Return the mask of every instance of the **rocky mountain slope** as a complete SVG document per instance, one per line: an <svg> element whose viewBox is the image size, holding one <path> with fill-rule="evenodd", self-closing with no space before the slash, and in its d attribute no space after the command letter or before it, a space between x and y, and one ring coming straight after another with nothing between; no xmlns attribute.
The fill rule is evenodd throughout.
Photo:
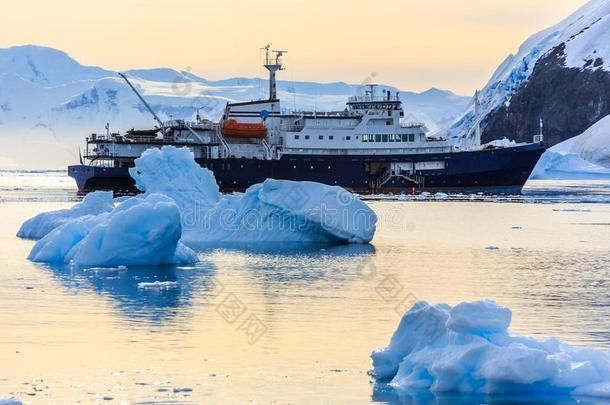
<svg viewBox="0 0 610 405"><path fill-rule="evenodd" d="M610 0L592 0L560 23L529 38L514 55L510 55L499 67L481 93L483 142L505 137L519 141L530 142L534 134L539 133L540 119L544 124L544 132L547 143L552 146L579 134L610 113ZM474 109L472 101L465 112L451 125L440 133L458 140L474 123Z"/></svg>

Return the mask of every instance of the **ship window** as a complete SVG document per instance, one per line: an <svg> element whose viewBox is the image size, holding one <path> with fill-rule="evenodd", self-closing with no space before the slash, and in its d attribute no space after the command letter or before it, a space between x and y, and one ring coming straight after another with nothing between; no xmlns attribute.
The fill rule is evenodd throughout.
<svg viewBox="0 0 610 405"><path fill-rule="evenodd" d="M386 125L392 125L392 121L391 120L387 120L386 123ZM390 111L388 111L388 115L390 115Z"/></svg>
<svg viewBox="0 0 610 405"><path fill-rule="evenodd" d="M321 134L319 137L319 140L323 140L324 138Z"/></svg>
<svg viewBox="0 0 610 405"><path fill-rule="evenodd" d="M414 142L415 140L415 135L413 134L409 134L409 142Z"/></svg>
<svg viewBox="0 0 610 405"><path fill-rule="evenodd" d="M309 135L305 135L305 139L308 140L310 139L310 136Z"/></svg>
<svg viewBox="0 0 610 405"><path fill-rule="evenodd" d="M382 142L388 142L388 136L387 134L383 134L382 137Z"/></svg>
<svg viewBox="0 0 610 405"><path fill-rule="evenodd" d="M350 136L346 136L345 138L346 140L350 140L352 138Z"/></svg>
<svg viewBox="0 0 610 405"><path fill-rule="evenodd" d="M382 138L381 134L375 134L375 142L381 142Z"/></svg>
<svg viewBox="0 0 610 405"><path fill-rule="evenodd" d="M389 142L395 142L395 136L394 134L390 134L389 137Z"/></svg>
<svg viewBox="0 0 610 405"><path fill-rule="evenodd" d="M333 140L334 138L334 136L330 135L329 138L329 140Z"/></svg>
<svg viewBox="0 0 610 405"><path fill-rule="evenodd" d="M295 135L294 138L296 140L297 140L301 137L299 135Z"/></svg>

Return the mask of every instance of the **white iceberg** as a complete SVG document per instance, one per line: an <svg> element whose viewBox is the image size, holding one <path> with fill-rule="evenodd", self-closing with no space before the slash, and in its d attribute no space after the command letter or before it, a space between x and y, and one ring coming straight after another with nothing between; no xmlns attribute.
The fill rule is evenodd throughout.
<svg viewBox="0 0 610 405"><path fill-rule="evenodd" d="M173 200L160 194L151 194L146 196L131 198L119 204L113 211L96 215L90 215L74 219L56 228L35 244L28 258L36 262L59 262L72 263L78 267L140 265L189 264L197 261L196 253L179 242L182 232L179 209Z"/></svg>
<svg viewBox="0 0 610 405"><path fill-rule="evenodd" d="M318 183L268 179L249 188L246 192L223 196L220 192L212 172L199 166L188 149L166 146L160 149L149 149L136 160L136 166L130 169L131 176L135 179L137 187L146 194L151 193L160 193L175 200L181 212L183 227L183 241L190 243L304 242L345 243L369 243L374 236L377 219L375 213L362 201L342 188Z"/></svg>
<svg viewBox="0 0 610 405"><path fill-rule="evenodd" d="M588 348L577 348L556 339L539 340L514 334L508 330L512 316L511 310L492 301L463 302L453 307L445 304L430 305L425 302L417 302L403 317L388 346L372 352L373 368L370 373L379 381L386 381L399 392L412 392L427 390L439 393L448 392L475 394L510 394L545 395L562 394L610 397L610 353Z"/></svg>
<svg viewBox="0 0 610 405"><path fill-rule="evenodd" d="M17 233L17 237L32 239L40 239L59 226L74 219L83 217L87 215L95 215L110 211L114 208L113 201L113 193L109 191L97 191L88 194L81 202L68 209L40 213L24 222Z"/></svg>

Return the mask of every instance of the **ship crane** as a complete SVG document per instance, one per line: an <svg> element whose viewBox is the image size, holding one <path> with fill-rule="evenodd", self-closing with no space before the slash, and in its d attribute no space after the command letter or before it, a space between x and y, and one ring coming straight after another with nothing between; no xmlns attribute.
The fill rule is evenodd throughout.
<svg viewBox="0 0 610 405"><path fill-rule="evenodd" d="M165 126L163 123L150 106L129 80L126 76L126 75L120 72L117 73L126 81L126 82L134 92L140 100L149 111L157 122L158 122L163 133L164 131L165 133Z"/></svg>

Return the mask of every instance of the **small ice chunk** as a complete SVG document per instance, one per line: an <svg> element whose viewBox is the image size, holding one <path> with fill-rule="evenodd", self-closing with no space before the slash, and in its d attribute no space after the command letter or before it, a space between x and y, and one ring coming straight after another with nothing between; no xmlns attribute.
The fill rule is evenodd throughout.
<svg viewBox="0 0 610 405"><path fill-rule="evenodd" d="M109 212L114 208L113 201L113 194L109 191L96 191L86 195L82 201L71 208L54 211L40 213L24 222L17 233L17 237L32 239L40 239L61 225L75 219L91 215L97 215L105 212Z"/></svg>
<svg viewBox="0 0 610 405"><path fill-rule="evenodd" d="M448 194L442 192L438 192L434 194L434 199L437 200L445 200L449 197Z"/></svg>
<svg viewBox="0 0 610 405"><path fill-rule="evenodd" d="M499 250L499 247L495 245L490 245L485 248L488 250Z"/></svg>
<svg viewBox="0 0 610 405"><path fill-rule="evenodd" d="M138 288L143 289L172 289L179 288L179 286L178 282L168 281L157 281L153 282L141 282L137 284Z"/></svg>
<svg viewBox="0 0 610 405"><path fill-rule="evenodd" d="M188 387L175 387L173 390L174 393L181 393L192 392L193 390L192 388Z"/></svg>

